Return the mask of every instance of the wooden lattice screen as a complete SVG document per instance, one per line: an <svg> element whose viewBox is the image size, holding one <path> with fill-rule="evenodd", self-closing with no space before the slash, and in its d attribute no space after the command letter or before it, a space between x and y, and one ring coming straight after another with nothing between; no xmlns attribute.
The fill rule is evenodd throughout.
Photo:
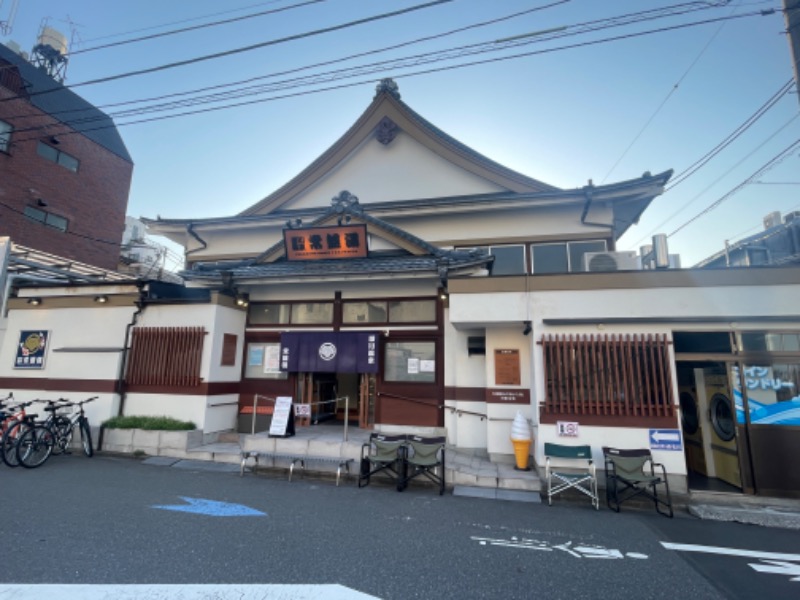
<svg viewBox="0 0 800 600"><path fill-rule="evenodd" d="M200 372L204 337L206 333L202 327L137 327L133 329L131 350L129 356L126 381L130 385L177 386L184 387L198 386L201 382Z"/></svg>
<svg viewBox="0 0 800 600"><path fill-rule="evenodd" d="M545 335L542 340L546 383L546 395L543 412L547 414L634 417L672 417L675 413L673 398L667 335Z"/></svg>

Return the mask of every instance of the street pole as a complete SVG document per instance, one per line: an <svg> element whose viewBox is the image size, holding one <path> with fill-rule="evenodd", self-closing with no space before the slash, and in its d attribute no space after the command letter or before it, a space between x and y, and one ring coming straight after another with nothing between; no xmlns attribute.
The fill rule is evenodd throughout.
<svg viewBox="0 0 800 600"><path fill-rule="evenodd" d="M787 30L788 39L790 46L794 76L795 77L796 91L798 95L798 101L800 101L800 0L783 0L784 14Z"/></svg>

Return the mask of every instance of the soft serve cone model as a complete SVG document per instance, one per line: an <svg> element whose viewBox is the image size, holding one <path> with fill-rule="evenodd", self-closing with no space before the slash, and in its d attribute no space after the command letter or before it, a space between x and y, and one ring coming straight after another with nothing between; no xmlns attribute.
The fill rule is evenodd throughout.
<svg viewBox="0 0 800 600"><path fill-rule="evenodd" d="M511 432L511 440L514 447L516 465L515 469L527 471L531 469L528 465L532 440L531 431L527 421L519 411L518 411L512 423Z"/></svg>

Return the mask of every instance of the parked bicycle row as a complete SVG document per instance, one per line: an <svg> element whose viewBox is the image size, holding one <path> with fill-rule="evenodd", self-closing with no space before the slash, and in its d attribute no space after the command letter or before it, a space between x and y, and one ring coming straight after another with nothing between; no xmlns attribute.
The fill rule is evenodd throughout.
<svg viewBox="0 0 800 600"><path fill-rule="evenodd" d="M79 429L82 452L89 458L94 454L89 423L84 411L84 405L97 399L96 396L77 402L61 398L54 400L37 399L25 402L16 402L12 393L0 401L0 457L5 464L11 467L20 466L34 468L42 465L54 454L69 453L75 430ZM43 405L41 409L43 416L33 410L35 406L38 412L39 405Z"/></svg>

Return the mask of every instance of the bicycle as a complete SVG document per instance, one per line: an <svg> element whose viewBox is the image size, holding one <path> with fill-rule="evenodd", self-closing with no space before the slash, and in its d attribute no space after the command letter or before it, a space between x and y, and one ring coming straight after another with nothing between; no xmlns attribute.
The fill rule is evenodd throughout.
<svg viewBox="0 0 800 600"><path fill-rule="evenodd" d="M44 421L35 423L33 427L24 432L19 439L16 447L17 461L26 468L35 468L44 464L53 453L65 452L71 442L75 426L80 428L83 452L88 457L93 456L93 451L90 428L84 410L83 405L98 398L92 397L80 402L70 402L63 399L56 401L49 401L45 410L52 414ZM58 410L67 406L78 407L78 411L69 417L57 414Z"/></svg>
<svg viewBox="0 0 800 600"><path fill-rule="evenodd" d="M16 412L5 420L7 425L3 434L3 438L0 442L0 452L4 463L10 467L14 467L19 466L19 460L17 456L17 448L20 438L29 430L33 428L36 423L37 414L28 413L25 409L38 400L32 400L29 402L24 402L16 407Z"/></svg>
<svg viewBox="0 0 800 600"><path fill-rule="evenodd" d="M77 426L81 435L81 446L84 453L87 457L92 457L94 453L92 443L90 426L84 410L84 404L88 403L97 399L99 397L95 396L79 402L69 402L62 406L74 407L78 407L78 410L68 417L64 415L54 415L54 425L53 429L55 436L55 442L60 451L66 452L72 441L74 430Z"/></svg>
<svg viewBox="0 0 800 600"><path fill-rule="evenodd" d="M11 412L4 412L4 418L2 424L2 437L0 440L0 458L8 467L16 467L18 464L16 449L17 443L21 435L28 429L33 426L34 418L38 415L26 413L26 408L36 401L29 401L17 405L11 409Z"/></svg>

